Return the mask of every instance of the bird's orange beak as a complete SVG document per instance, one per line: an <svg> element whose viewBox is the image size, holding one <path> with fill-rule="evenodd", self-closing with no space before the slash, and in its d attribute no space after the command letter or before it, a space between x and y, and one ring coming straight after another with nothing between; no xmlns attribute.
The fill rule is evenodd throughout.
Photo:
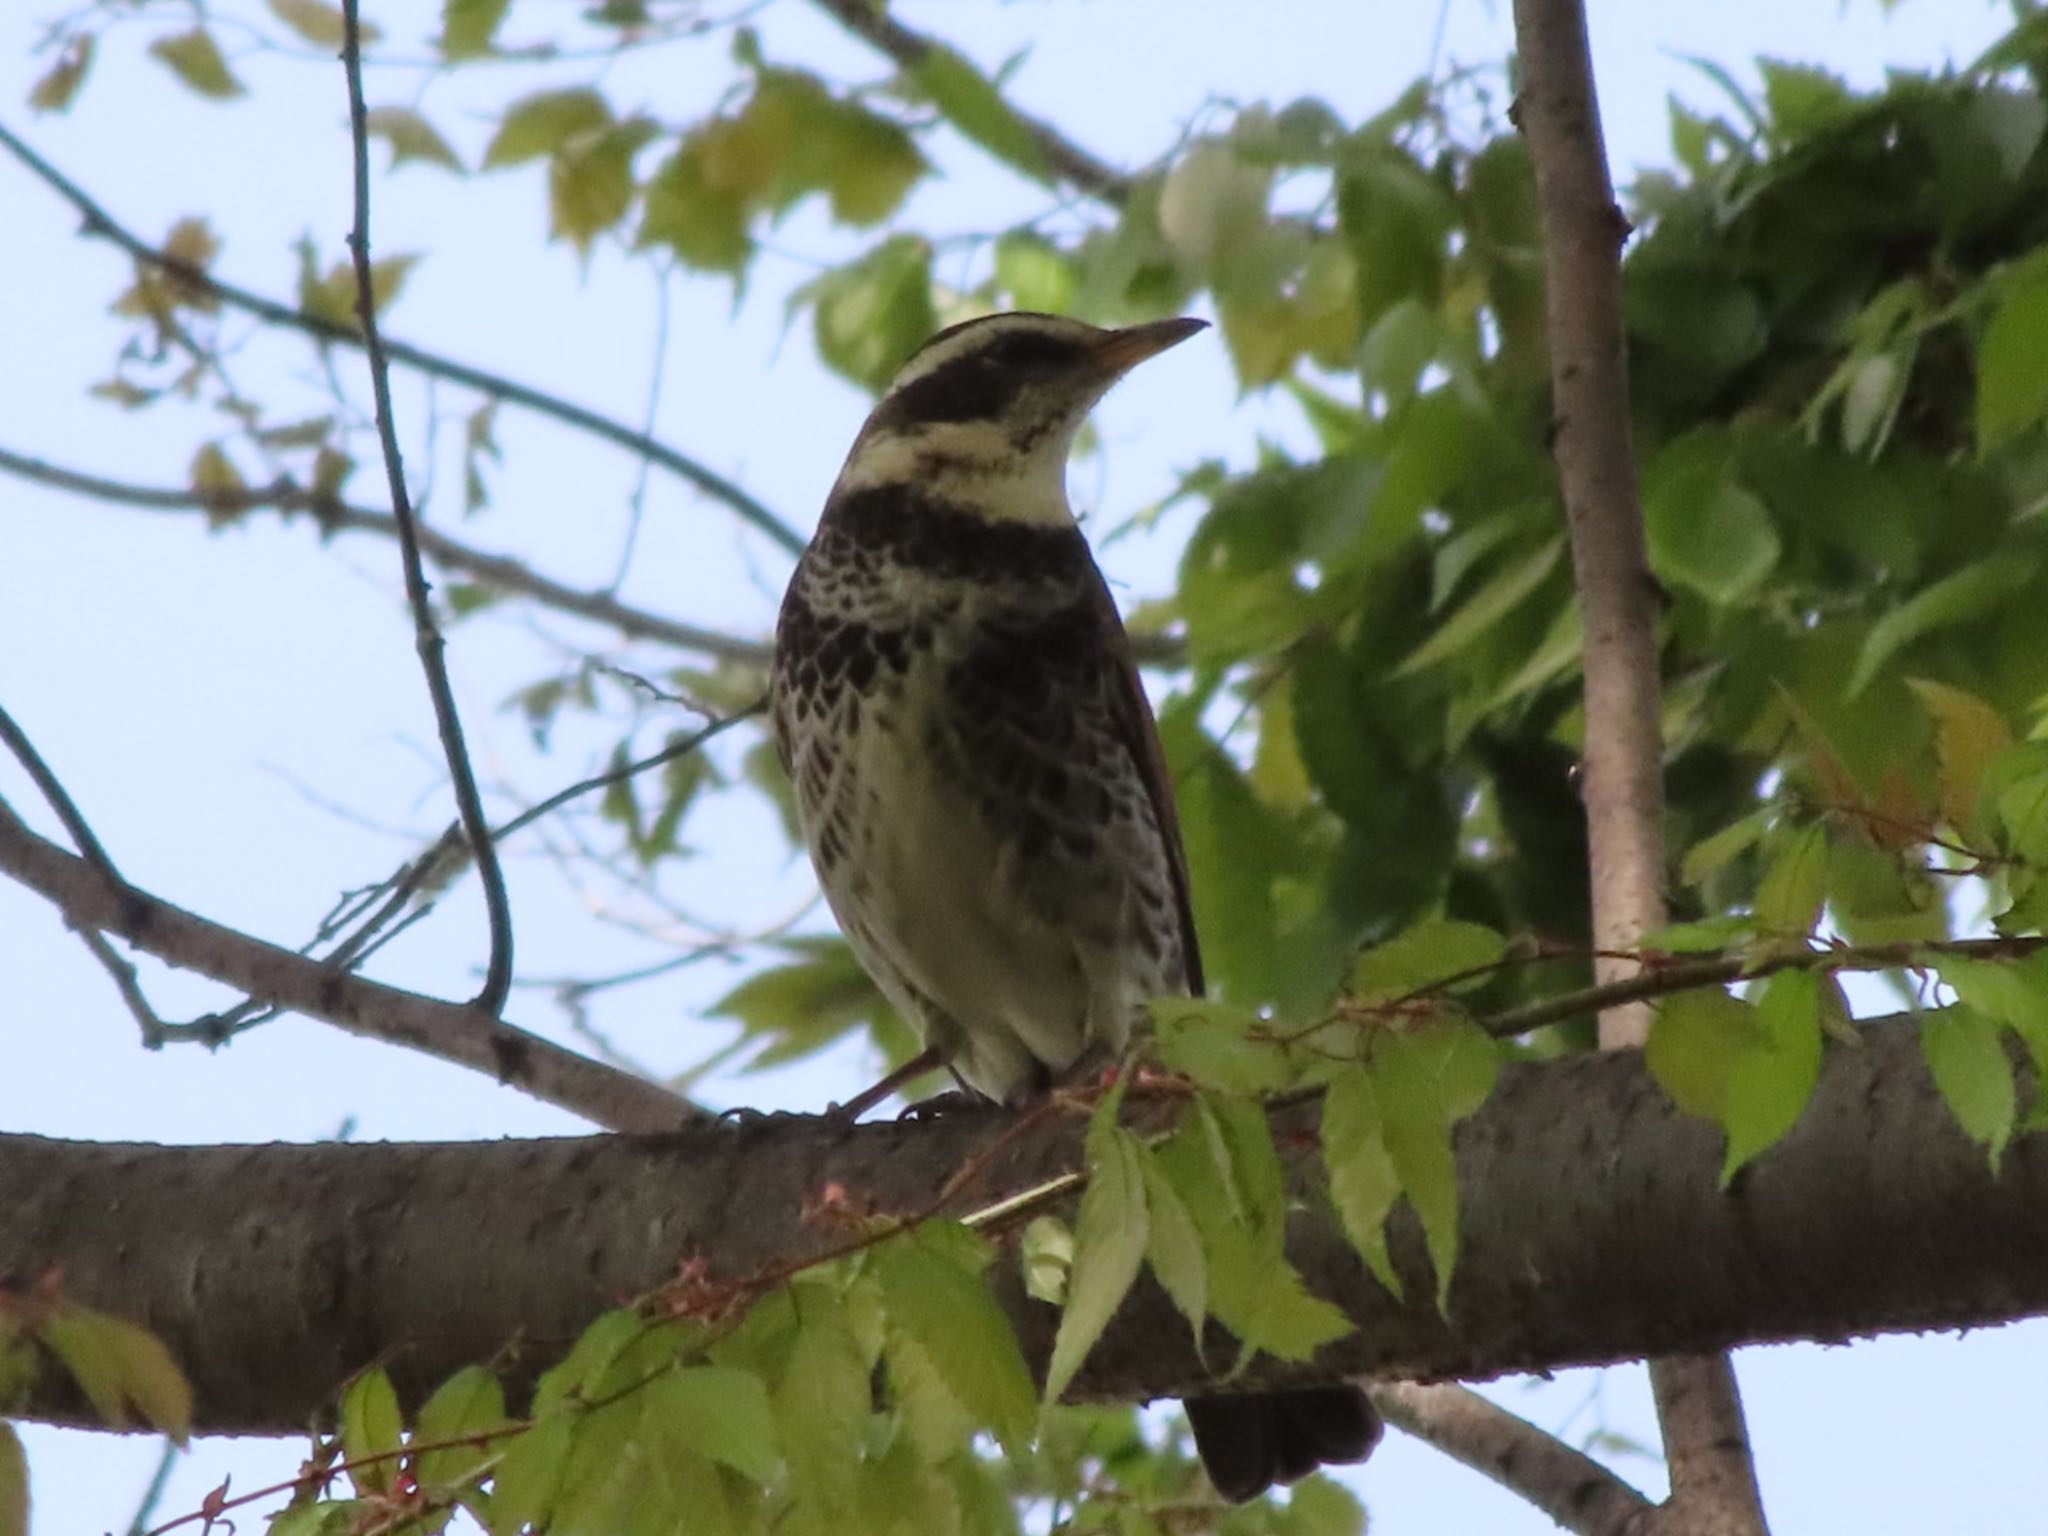
<svg viewBox="0 0 2048 1536"><path fill-rule="evenodd" d="M1137 325L1109 332L1094 349L1093 360L1103 375L1110 378L1119 377L1139 363L1160 353L1207 328L1208 322L1197 318L1180 317Z"/></svg>

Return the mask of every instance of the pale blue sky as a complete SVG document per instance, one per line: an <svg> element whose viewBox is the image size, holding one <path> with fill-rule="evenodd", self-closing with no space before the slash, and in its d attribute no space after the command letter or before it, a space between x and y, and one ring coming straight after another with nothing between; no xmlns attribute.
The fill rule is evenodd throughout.
<svg viewBox="0 0 2048 1536"><path fill-rule="evenodd" d="M418 832L445 818L429 723L385 545L320 550L307 532L264 524L205 540L189 522L115 510L0 481L0 697L38 740L131 877L209 915L296 943L342 889L381 875L407 847L309 803L306 788L379 824ZM289 1019L221 1051L144 1053L103 977L38 900L0 887L0 1127L69 1136L180 1141L318 1139L352 1117L363 1137L446 1138L576 1132L577 1121L464 1073ZM2048 1528L2033 1506L2037 1411L2026 1388L2048 1371L2048 1324L1973 1335L1744 1352L1739 1363L1778 1536L1961 1530L2006 1536ZM997 5L929 0L896 8L910 23L943 29L988 64L1030 44L1015 92L1113 161L1156 155L1207 95L1279 101L1316 93L1356 120L1428 66L1436 5L1063 0ZM40 65L28 51L54 4L0 9L0 114L145 234L205 210L226 239L220 270L255 288L290 294L290 241L309 229L334 258L346 223L347 169L339 69L267 57L237 59L256 96L230 108L194 102L138 55L145 30L117 32L72 116L34 122L19 105ZM432 252L389 321L392 332L632 419L642 410L651 345L648 272L602 249L585 272L564 248L544 248L538 173L492 177L454 194L438 172L410 168L378 191L378 247ZM1 164L0 444L148 484L177 483L202 428L190 416L124 415L84 393L106 374L120 331L102 316L123 266L24 172ZM865 408L862 398L818 370L802 329L782 338L782 297L826 236L798 219L738 309L718 282L677 289L659 432L807 525ZM1679 5L1606 0L1591 19L1617 174L1662 160L1666 93L1715 106L1713 88L1681 59L1704 54L1737 70L1756 52L1824 63L1868 84L1887 64L1967 59L1997 32L2001 11L1976 0L1917 0L1886 19L1875 4L1806 0ZM1258 434L1299 430L1277 402L1237 402L1219 350L1191 346L1137 376L1100 414L1105 457L1076 470L1076 501L1117 519L1161 494L1175 467L1210 452L1248 463ZM633 467L567 433L506 415L493 511L462 531L574 580L601 582L611 571ZM764 632L787 564L711 508L657 477L628 593L700 623ZM487 620L457 629L450 655L487 778L540 794L577 774L588 734L542 762L500 701L581 635L568 622ZM1435 1454L1395 1436L1358 1480L1381 1536L1550 1530L1549 1522ZM147 1442L30 1430L39 1534L99 1531L125 1521L156 1457ZM562 883L534 843L512 861L524 975L591 969L644 951ZM684 906L748 926L800 904L809 879L754 822L694 829L719 857L672 884ZM734 974L708 967L608 1004L600 1019L657 1065L680 1067L724 1038L692 1017ZM1491 1389L1540 1423L1655 1439L1640 1370L1622 1369ZM467 891L379 960L386 980L465 996L482 949L480 911ZM606 76L613 97L678 121L700 110L729 72L718 42L627 62ZM423 101L473 158L506 77L480 69L436 84L413 72L373 77L373 102ZM1000 225L1035 209L1028 191L963 152L915 211L952 226ZM857 79L880 67L798 0L775 0L757 18L771 56ZM296 1444L210 1443L180 1468L158 1518L188 1510L226 1473L241 1490L291 1473ZM718 1097L817 1107L865 1067L855 1052L806 1070L715 1089ZM1507 50L1507 8L1451 0L1444 58L1492 63ZM1106 562L1135 596L1159 589L1181 521L1122 543ZM252 393L291 388L305 353L255 344L236 363ZM431 453L418 433L423 395L404 383L412 469L453 493L450 432ZM216 1005L215 988L170 975L151 982L170 1015ZM515 998L518 1022L558 1031L544 998ZM0 764L0 793L29 806L20 775ZM1622 1470L1654 1491L1658 1469L1632 1459Z"/></svg>

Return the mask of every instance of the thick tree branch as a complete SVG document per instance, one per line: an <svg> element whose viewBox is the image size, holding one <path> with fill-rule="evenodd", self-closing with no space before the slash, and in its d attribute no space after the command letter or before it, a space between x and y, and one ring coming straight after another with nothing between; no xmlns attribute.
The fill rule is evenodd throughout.
<svg viewBox="0 0 2048 1536"><path fill-rule="evenodd" d="M723 505L792 556L801 552L805 542L782 518L735 483L688 456L620 422L536 388L398 340L385 339L389 359L428 376L445 379L573 427L656 464ZM321 342L361 348L364 336L358 330L305 312L220 279L153 246L114 219L96 200L42 157L4 125L0 123L0 146L81 213L85 234L106 239L138 263L176 277L180 283L271 325L301 332Z"/></svg>
<svg viewBox="0 0 2048 1536"><path fill-rule="evenodd" d="M1129 199L1133 180L1067 138L1055 125L1013 108L1014 115L1022 122L1053 177L1112 207L1120 207ZM912 74L941 44L896 20L872 0L813 0L816 5L846 29Z"/></svg>
<svg viewBox="0 0 2048 1536"><path fill-rule="evenodd" d="M668 1130L709 1117L658 1086L560 1047L470 1006L444 1002L380 984L201 918L131 885L111 881L89 863L36 835L0 802L0 871L56 905L71 927L110 933L171 964L207 975L263 1001L323 1020L351 1033L400 1045L478 1071L613 1130Z"/></svg>
<svg viewBox="0 0 2048 1536"><path fill-rule="evenodd" d="M445 645L431 603L398 437L389 379L389 366L378 322L371 240L369 138L361 72L361 37L357 0L342 0L343 52L352 152L352 227L348 239L356 282L356 308L374 400L374 416L400 548L405 589L414 625L415 647L426 683L461 828L478 872L487 913L489 948L484 978L473 1006L494 1017L502 1011L512 983L515 938L505 878L477 785L446 664Z"/></svg>
<svg viewBox="0 0 2048 1536"><path fill-rule="evenodd" d="M680 1258L701 1255L719 1277L748 1278L834 1242L806 1213L828 1183L885 1211L918 1212L1011 1122L1002 1112L959 1111L931 1122L852 1127L800 1116L664 1136L473 1144L164 1148L0 1138L0 1273L26 1278L58 1265L72 1295L143 1322L164 1337L195 1382L201 1431L295 1433L366 1360L384 1359L412 1401L454 1369L518 1340L513 1384L528 1382L600 1310L670 1279ZM1390 1236L1409 1302L1397 1304L1373 1283L1316 1196L1313 1153L1294 1153L1303 1196L1291 1251L1312 1289L1345 1305L1359 1329L1306 1366L1256 1362L1246 1385L1308 1380L1479 1377L1791 1339L1843 1340L1871 1332L1981 1326L2048 1311L2048 1136L2021 1137L1995 1173L1938 1097L1911 1024L1871 1026L1860 1049L1834 1049L1801 1125L1722 1192L1718 1133L1676 1112L1631 1051L1509 1067L1490 1103L1458 1129L1462 1249L1446 1316L1438 1315L1421 1232L1403 1213ZM1081 1395L1125 1401L1188 1392L1207 1373L1170 1301L1146 1281L1089 1360ZM1078 1160L1079 1124L1053 1124L1004 1145L972 1199L1041 1182ZM1045 1360L1057 1314L1024 1296L1012 1261L991 1274L1033 1357ZM1312 1141L1312 1114L1296 1110L1280 1126L1283 1147ZM31 1406L45 1418L77 1413L50 1395Z"/></svg>
<svg viewBox="0 0 2048 1536"><path fill-rule="evenodd" d="M1585 739L1582 758L1589 835L1597 980L1618 981L1636 964L1616 957L1665 922L1661 713L1655 631L1655 588L1648 564L1633 453L1619 254L1629 226L1615 203L1602 136L1582 0L1514 0L1520 77L1516 117L1530 145L1544 234L1555 453L1569 530L1584 632ZM1659 1525L1698 1536L1760 1536L1766 1527L1734 1375L1726 1358L1653 1360L1650 1369L1674 1492ZM1650 1010L1642 1004L1607 1011L1599 1023L1603 1047L1639 1045L1648 1037Z"/></svg>
<svg viewBox="0 0 2048 1536"><path fill-rule="evenodd" d="M1644 1529L1656 1506L1604 1466L1548 1433L1471 1390L1444 1383L1401 1382L1371 1386L1370 1397L1388 1423L1417 1437L1521 1497L1576 1536L1627 1536Z"/></svg>
<svg viewBox="0 0 2048 1536"><path fill-rule="evenodd" d="M568 586L510 557L474 548L422 522L416 529L421 551L441 569L535 601L552 609L610 627L629 638L652 640L719 659L765 666L770 656L769 644L695 626L622 602L606 592ZM262 510L308 514L323 535L360 532L396 541L397 523L389 514L342 503L287 481L236 491L208 491L137 485L54 464L0 446L0 472L99 500L144 509L222 517Z"/></svg>

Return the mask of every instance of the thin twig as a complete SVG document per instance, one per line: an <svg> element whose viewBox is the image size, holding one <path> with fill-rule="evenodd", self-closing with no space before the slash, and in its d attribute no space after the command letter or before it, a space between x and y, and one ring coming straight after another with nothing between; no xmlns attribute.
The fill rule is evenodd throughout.
<svg viewBox="0 0 2048 1536"><path fill-rule="evenodd" d="M395 339L383 341L388 359L427 375L457 383L571 426L654 462L723 505L790 555L800 553L806 541L783 519L735 483L688 456L624 424L539 389ZM0 122L0 146L82 214L85 234L108 240L139 263L175 277L183 285L273 325L301 332L323 342L361 348L365 338L358 329L308 313L212 276L205 269L165 253L117 222L98 202Z"/></svg>
<svg viewBox="0 0 2048 1536"><path fill-rule="evenodd" d="M463 1004L446 1002L372 981L197 916L131 884L112 882L101 870L34 833L0 799L0 873L50 901L73 927L113 933L146 953L275 1004L329 1022L353 1034L392 1043L470 1068L615 1131L663 1131L710 1119L703 1110L658 1086L586 1058Z"/></svg>
<svg viewBox="0 0 2048 1536"><path fill-rule="evenodd" d="M613 628L628 638L657 641L719 659L764 666L772 653L768 643L698 627L623 602L606 592L571 587L505 555L477 549L425 524L415 527L420 550L440 568L534 600L546 607ZM400 537L396 521L386 513L342 503L283 479L265 487L199 492L191 489L137 485L54 464L0 446L0 472L115 504L162 511L203 513L216 518L260 510L309 514L324 535L361 532L396 541Z"/></svg>
<svg viewBox="0 0 2048 1536"><path fill-rule="evenodd" d="M1641 1528L1654 1508L1647 1498L1614 1473L1561 1440L1467 1388L1452 1384L1369 1383L1368 1394L1387 1422L1497 1482L1577 1536L1626 1536Z"/></svg>
<svg viewBox="0 0 2048 1536"><path fill-rule="evenodd" d="M1619 256L1630 227L1615 201L1602 134L1582 0L1515 0L1513 9L1521 80L1514 118L1528 140L1543 232L1552 386L1553 441L1584 625L1584 777L1596 949L1626 949L1666 922L1660 678L1656 642L1656 590L1648 563L1634 456ZM1767 1529L1735 1377L1726 1354L1650 1361L1651 1376L1673 1492L1658 1521L1688 1536L1763 1536ZM1638 1003L1602 1013L1598 1035L1604 1048L1639 1046L1649 1035L1650 1010ZM1623 980L1623 965L1606 958L1596 962L1596 981Z"/></svg>
<svg viewBox="0 0 2048 1536"><path fill-rule="evenodd" d="M457 707L445 665L445 642L434 619L397 437L387 361L377 323L370 234L369 153L367 110L362 87L358 0L342 0L344 38L342 58L348 93L353 153L353 226L348 242L355 268L358 314L373 391L377 426L401 548L406 589L414 620L416 648L429 691L459 815L477 865L487 908L490 950L484 983L473 1003L495 1017L502 1009L511 984L514 939L508 894L464 739Z"/></svg>
<svg viewBox="0 0 2048 1536"><path fill-rule="evenodd" d="M81 928L79 935L84 945L113 981L119 994L139 1029L145 1049L158 1050L172 1035L175 1026L167 1025L155 1010L141 986L137 968L116 950L101 931Z"/></svg>
<svg viewBox="0 0 2048 1536"><path fill-rule="evenodd" d="M0 705L0 740L16 758L59 820L81 855L109 880L119 886L127 883L58 777L5 707Z"/></svg>

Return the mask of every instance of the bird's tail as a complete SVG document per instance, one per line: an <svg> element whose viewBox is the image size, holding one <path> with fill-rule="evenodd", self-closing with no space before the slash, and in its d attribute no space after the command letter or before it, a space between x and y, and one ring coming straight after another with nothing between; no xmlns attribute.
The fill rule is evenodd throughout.
<svg viewBox="0 0 2048 1536"><path fill-rule="evenodd" d="M1220 1495L1236 1504L1252 1499L1276 1483L1292 1483L1326 1463L1359 1462L1369 1456L1383 1429L1379 1415L1359 1387L1344 1385L1269 1393L1208 1396L1188 1399L1185 1404L1198 1455Z"/></svg>

